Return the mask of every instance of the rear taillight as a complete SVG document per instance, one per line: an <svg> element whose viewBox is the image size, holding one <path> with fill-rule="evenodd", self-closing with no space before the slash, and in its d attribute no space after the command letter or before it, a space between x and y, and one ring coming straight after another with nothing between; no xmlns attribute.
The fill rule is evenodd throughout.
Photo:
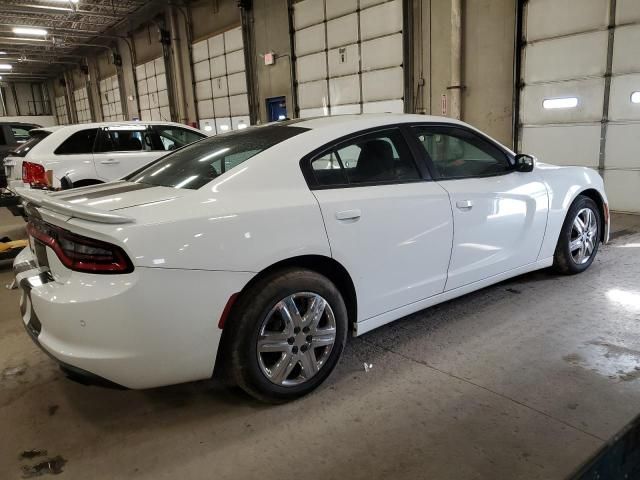
<svg viewBox="0 0 640 480"><path fill-rule="evenodd" d="M27 232L35 239L50 247L56 254L64 266L72 270L86 273L117 274L129 273L133 271L133 265L122 248L105 242L78 235L56 226L37 220L31 220L27 226Z"/></svg>
<svg viewBox="0 0 640 480"><path fill-rule="evenodd" d="M33 187L41 187L39 188L47 187L49 184L44 166L43 165L25 161L22 165L22 179L23 183L29 183Z"/></svg>

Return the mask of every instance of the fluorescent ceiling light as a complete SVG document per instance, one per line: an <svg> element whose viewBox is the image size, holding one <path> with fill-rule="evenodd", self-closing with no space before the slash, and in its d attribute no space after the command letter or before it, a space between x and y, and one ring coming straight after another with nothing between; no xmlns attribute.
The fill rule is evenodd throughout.
<svg viewBox="0 0 640 480"><path fill-rule="evenodd" d="M14 27L12 31L16 34L31 35L41 35L43 36L47 35L47 30L38 28L20 27Z"/></svg>
<svg viewBox="0 0 640 480"><path fill-rule="evenodd" d="M62 3L69 3L69 1L70 1L75 4L79 2L79 0L51 0L52 1Z"/></svg>
<svg viewBox="0 0 640 480"><path fill-rule="evenodd" d="M636 91L632 93L631 98L631 102L635 104L639 104L640 102L640 91Z"/></svg>
<svg viewBox="0 0 640 480"><path fill-rule="evenodd" d="M543 102L543 109L558 109L575 108L578 104L578 98L574 97L567 97L563 98L545 99Z"/></svg>
<svg viewBox="0 0 640 480"><path fill-rule="evenodd" d="M0 64L0 70L10 70L12 69L12 65L8 64Z"/></svg>
<svg viewBox="0 0 640 480"><path fill-rule="evenodd" d="M4 51L0 51L0 55L5 55L8 54Z"/></svg>

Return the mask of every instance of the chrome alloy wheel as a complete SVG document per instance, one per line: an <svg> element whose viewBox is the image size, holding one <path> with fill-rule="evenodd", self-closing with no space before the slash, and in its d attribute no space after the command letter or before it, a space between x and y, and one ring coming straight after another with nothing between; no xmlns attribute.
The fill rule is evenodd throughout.
<svg viewBox="0 0 640 480"><path fill-rule="evenodd" d="M328 302L320 295L309 292L298 292L279 301L270 311L261 325L257 342L257 353L259 365L262 372L272 383L285 387L299 385L309 380L322 368L330 354L336 340L336 323L334 314Z"/></svg>
<svg viewBox="0 0 640 480"><path fill-rule="evenodd" d="M583 208L577 214L572 224L571 237L569 248L572 257L575 263L580 265L588 262L594 252L597 239L598 229L598 225L595 213L589 208Z"/></svg>

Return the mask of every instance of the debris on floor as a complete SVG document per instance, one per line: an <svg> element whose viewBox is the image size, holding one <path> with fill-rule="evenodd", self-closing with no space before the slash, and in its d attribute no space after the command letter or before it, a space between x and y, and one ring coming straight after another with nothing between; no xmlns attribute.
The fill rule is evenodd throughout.
<svg viewBox="0 0 640 480"><path fill-rule="evenodd" d="M23 459L31 459L39 456L43 456L47 455L47 450L41 449L33 449L29 450L26 450L22 452L21 451L20 458Z"/></svg>
<svg viewBox="0 0 640 480"><path fill-rule="evenodd" d="M364 369L367 374L373 367L373 364L364 362Z"/></svg>
<svg viewBox="0 0 640 480"><path fill-rule="evenodd" d="M62 456L59 455L45 460L32 466L22 466L22 478L32 478L47 474L57 475L63 472L63 468L67 461Z"/></svg>
<svg viewBox="0 0 640 480"><path fill-rule="evenodd" d="M6 378L7 377L20 376L24 374L26 370L26 365L19 365L21 366L12 367L8 367L4 369L2 373L2 377Z"/></svg>
<svg viewBox="0 0 640 480"><path fill-rule="evenodd" d="M49 417L50 416L54 416L59 408L59 405L53 404L55 405L49 405L48 410Z"/></svg>
<svg viewBox="0 0 640 480"><path fill-rule="evenodd" d="M507 288L506 291L512 293L516 294L520 294L523 293L519 290L514 288Z"/></svg>
<svg viewBox="0 0 640 480"><path fill-rule="evenodd" d="M4 237L0 239L0 260L12 259L25 247L29 244L27 240L17 240L11 241L8 237Z"/></svg>

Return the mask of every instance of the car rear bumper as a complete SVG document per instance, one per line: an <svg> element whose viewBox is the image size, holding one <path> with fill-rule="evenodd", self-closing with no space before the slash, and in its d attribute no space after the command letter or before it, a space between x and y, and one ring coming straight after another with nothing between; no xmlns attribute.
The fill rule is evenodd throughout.
<svg viewBox="0 0 640 480"><path fill-rule="evenodd" d="M137 268L133 273L124 275L100 275L63 271L54 253L47 249L51 268L38 266L37 260L29 248L25 248L14 261L16 280L22 291L20 305L23 322L31 338L49 355L62 365L63 369L89 379L88 383L113 384L129 388L149 388L208 378L212 375L221 332L217 324L228 298L243 287L252 275L247 273L195 271L173 269Z"/></svg>

